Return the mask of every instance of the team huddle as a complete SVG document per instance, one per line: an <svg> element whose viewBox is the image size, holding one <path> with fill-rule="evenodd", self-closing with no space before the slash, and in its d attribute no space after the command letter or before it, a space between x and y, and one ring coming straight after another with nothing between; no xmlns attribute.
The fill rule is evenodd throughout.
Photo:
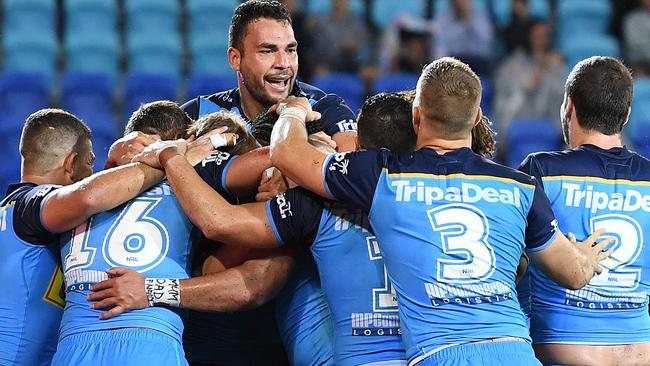
<svg viewBox="0 0 650 366"><path fill-rule="evenodd" d="M60 109L43 109L27 117L20 140L21 182L11 186L1 204L0 253L3 296L0 300L0 364L5 365L420 365L650 365L650 319L648 313L648 257L644 251L644 228L650 227L650 161L623 147L621 135L630 113L633 83L629 70L612 57L592 57L577 64L568 76L560 112L567 151L533 153L515 170L488 160L495 150L494 134L481 110L481 82L469 66L451 57L434 60L423 69L415 90L369 96L357 117L341 98L296 80L297 48L288 11L277 1L250 0L237 7L230 26L228 60L238 76L238 88L193 99L181 106L165 100L144 104L128 119L124 137L112 144L105 170L94 174L91 130L75 116Z"/></svg>

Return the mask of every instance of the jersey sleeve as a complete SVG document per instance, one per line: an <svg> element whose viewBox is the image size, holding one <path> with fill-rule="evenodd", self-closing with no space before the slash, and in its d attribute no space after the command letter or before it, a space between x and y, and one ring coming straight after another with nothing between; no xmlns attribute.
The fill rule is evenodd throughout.
<svg viewBox="0 0 650 366"><path fill-rule="evenodd" d="M15 201L13 216L13 228L18 237L27 242L34 244L46 245L57 242L58 235L50 232L45 227L42 222L42 206L49 194L61 187L57 185L40 185L33 188L25 193L18 196Z"/></svg>
<svg viewBox="0 0 650 366"><path fill-rule="evenodd" d="M555 238L558 232L557 220L555 218L550 201L540 186L535 178L535 190L532 204L527 217L526 239L525 240L527 250L531 252L542 250L546 248Z"/></svg>
<svg viewBox="0 0 650 366"><path fill-rule="evenodd" d="M234 197L228 190L226 183L226 178L228 170L233 161L237 158L237 155L232 155L225 152L217 151L203 160L203 161L195 166L195 170L208 185L209 185L228 200L232 200Z"/></svg>
<svg viewBox="0 0 650 366"><path fill-rule="evenodd" d="M369 213L371 206L375 190L382 170L385 165L387 150L368 150L355 152L330 154L324 162L323 167L324 184L325 188L331 197L340 201L349 203Z"/></svg>
<svg viewBox="0 0 650 366"><path fill-rule="evenodd" d="M278 195L266 203L267 214L277 240L280 245L302 245L309 246L315 241L318 231L323 208L323 199L301 188L294 188Z"/></svg>
<svg viewBox="0 0 650 366"><path fill-rule="evenodd" d="M181 106L181 109L187 113L192 120L196 120L199 116L199 99L198 97L188 101Z"/></svg>
<svg viewBox="0 0 650 366"><path fill-rule="evenodd" d="M327 135L332 136L339 132L357 132L357 127L355 115L353 112L343 99L334 94L327 94L312 106L313 110L321 113L321 121L324 131Z"/></svg>
<svg viewBox="0 0 650 366"><path fill-rule="evenodd" d="M529 154L519 166L518 170L523 172L536 178L543 189L543 183L542 179L543 175L541 168L539 165L538 161L533 154Z"/></svg>

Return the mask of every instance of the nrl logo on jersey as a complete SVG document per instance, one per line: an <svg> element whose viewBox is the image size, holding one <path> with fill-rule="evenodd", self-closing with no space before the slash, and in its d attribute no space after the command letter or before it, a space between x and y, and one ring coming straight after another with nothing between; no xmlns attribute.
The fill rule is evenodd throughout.
<svg viewBox="0 0 650 366"><path fill-rule="evenodd" d="M346 175L348 172L349 159L345 158L345 153L338 153L334 155L333 162L331 162L329 169L331 171L336 171L338 170L341 174Z"/></svg>

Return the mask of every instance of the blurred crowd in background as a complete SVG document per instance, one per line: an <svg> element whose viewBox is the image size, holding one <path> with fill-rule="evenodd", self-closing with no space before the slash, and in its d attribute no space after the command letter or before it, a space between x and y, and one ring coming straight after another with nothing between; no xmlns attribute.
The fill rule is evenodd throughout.
<svg viewBox="0 0 650 366"><path fill-rule="evenodd" d="M650 157L650 0L284 0L292 15L295 34L299 44L299 79L342 96L356 112L366 96L379 92L412 89L423 66L435 57L454 56L469 64L481 77L483 85L483 111L493 122L499 140L497 161L516 166L528 152L561 148L559 108L563 97L564 81L573 64L592 55L618 56L632 69L635 80L635 93L627 139L629 146ZM2 0L2 74L0 78L0 124L6 143L0 144L0 182L4 185L19 178L18 140L24 119L33 111L48 106L61 107L79 116L93 128L97 163L95 169L101 170L108 146L120 133L127 119L140 103L160 99L179 101L236 87L236 76L227 63L228 27L237 0Z"/></svg>

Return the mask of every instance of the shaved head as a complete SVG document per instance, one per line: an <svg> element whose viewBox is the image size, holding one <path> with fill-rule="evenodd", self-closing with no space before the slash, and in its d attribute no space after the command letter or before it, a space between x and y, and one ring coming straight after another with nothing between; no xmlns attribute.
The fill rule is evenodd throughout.
<svg viewBox="0 0 650 366"><path fill-rule="evenodd" d="M423 122L432 125L447 138L452 139L462 138L470 132L475 124L481 97L482 89L480 80L469 66L454 58L445 57L436 60L425 67L418 81L414 103L419 109Z"/></svg>
<svg viewBox="0 0 650 366"><path fill-rule="evenodd" d="M60 109L42 109L29 116L24 124L20 141L20 152L23 159L23 165L25 169L41 174L56 168L61 161L72 152L84 156L90 151L91 132L87 125L75 116Z"/></svg>

